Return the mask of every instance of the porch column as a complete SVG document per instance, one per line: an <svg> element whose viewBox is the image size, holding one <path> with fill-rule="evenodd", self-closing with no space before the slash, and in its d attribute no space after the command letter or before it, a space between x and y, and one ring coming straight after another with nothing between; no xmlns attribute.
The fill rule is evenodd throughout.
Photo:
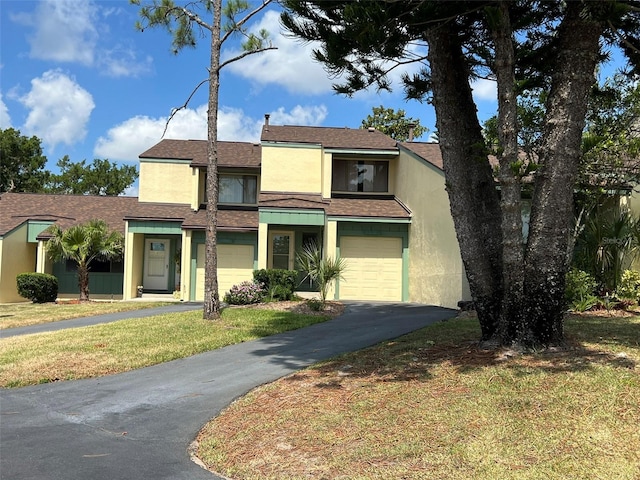
<svg viewBox="0 0 640 480"><path fill-rule="evenodd" d="M259 223L258 236L258 269L267 269L267 261L268 239L268 223Z"/></svg>
<svg viewBox="0 0 640 480"><path fill-rule="evenodd" d="M49 273L46 270L46 242L42 240L39 240L37 245L36 258L36 273Z"/></svg>

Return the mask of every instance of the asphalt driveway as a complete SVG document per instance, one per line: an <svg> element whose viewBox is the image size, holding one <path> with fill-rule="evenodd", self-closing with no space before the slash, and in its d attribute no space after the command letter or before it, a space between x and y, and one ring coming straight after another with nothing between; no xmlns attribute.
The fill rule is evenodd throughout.
<svg viewBox="0 0 640 480"><path fill-rule="evenodd" d="M94 379L56 383L0 391L0 479L79 480L154 479L191 480L219 478L190 461L188 447L204 423L235 399L253 388L335 355L359 349L393 338L454 315L454 310L415 304L369 304L349 303L344 314L334 320L289 332L126 373Z"/></svg>

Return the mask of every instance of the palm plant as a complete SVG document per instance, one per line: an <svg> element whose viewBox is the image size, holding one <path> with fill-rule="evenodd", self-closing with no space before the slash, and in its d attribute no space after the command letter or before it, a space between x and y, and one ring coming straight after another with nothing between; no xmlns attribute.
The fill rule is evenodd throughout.
<svg viewBox="0 0 640 480"><path fill-rule="evenodd" d="M342 258L323 257L321 249L314 241L302 247L302 251L295 256L300 270L305 272L307 276L305 278L309 278L319 286L320 300L323 307L326 302L326 298L330 287L333 282L341 278L346 268L346 261Z"/></svg>
<svg viewBox="0 0 640 480"><path fill-rule="evenodd" d="M578 268L592 274L604 289L611 292L615 291L620 280L622 273L631 261L631 257L634 252L634 230L637 230L636 222L632 215L626 209L612 210L596 210L585 224L583 230L577 240L575 248L575 258Z"/></svg>
<svg viewBox="0 0 640 480"><path fill-rule="evenodd" d="M89 273L92 260L109 260L121 256L124 248L124 240L121 234L114 231L110 231L106 223L101 220L91 220L84 224L76 225L64 230L57 225L52 226L50 232L52 236L47 243L47 252L52 261L71 260L77 265L78 283L80 294L80 301L89 301Z"/></svg>

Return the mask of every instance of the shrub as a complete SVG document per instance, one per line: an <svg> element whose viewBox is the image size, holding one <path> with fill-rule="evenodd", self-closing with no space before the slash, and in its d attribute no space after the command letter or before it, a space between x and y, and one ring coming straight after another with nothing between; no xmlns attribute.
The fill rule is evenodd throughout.
<svg viewBox="0 0 640 480"><path fill-rule="evenodd" d="M17 285L17 289L20 296L29 299L35 303L41 303L54 302L58 294L58 279L53 275L41 273L23 273L16 276Z"/></svg>
<svg viewBox="0 0 640 480"><path fill-rule="evenodd" d="M616 292L619 297L623 299L630 299L637 302L640 296L640 272L629 270L625 270L622 275Z"/></svg>
<svg viewBox="0 0 640 480"><path fill-rule="evenodd" d="M254 271L253 276L255 282L263 285L269 299L273 301L282 300L290 300L293 298L297 280L297 272L295 271L280 269L262 269Z"/></svg>
<svg viewBox="0 0 640 480"><path fill-rule="evenodd" d="M312 311L323 311L325 306L325 301L324 303L321 299L317 299L313 298L306 301L307 304Z"/></svg>
<svg viewBox="0 0 640 480"><path fill-rule="evenodd" d="M264 290L261 285L250 281L244 281L237 285L235 285L225 294L224 299L225 302L231 305L245 305L259 303L263 300L264 294Z"/></svg>
<svg viewBox="0 0 640 480"><path fill-rule="evenodd" d="M574 268L567 273L566 277L565 298L568 304L571 305L589 297L593 296L597 285L595 278L588 273Z"/></svg>
<svg viewBox="0 0 640 480"><path fill-rule="evenodd" d="M574 299L570 304L571 310L575 312L583 312L591 310L595 307L600 305L600 301L599 298L593 295L588 295L578 299Z"/></svg>

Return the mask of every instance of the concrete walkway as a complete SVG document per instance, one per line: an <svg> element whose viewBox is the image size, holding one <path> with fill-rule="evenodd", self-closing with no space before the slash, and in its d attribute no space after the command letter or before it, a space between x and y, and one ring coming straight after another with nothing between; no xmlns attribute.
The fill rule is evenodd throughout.
<svg viewBox="0 0 640 480"><path fill-rule="evenodd" d="M101 480L134 479L209 480L217 478L191 461L187 450L200 428L232 401L253 388L335 355L360 349L404 334L455 315L453 310L414 304L369 304L349 303L344 315L330 321L289 332L126 373L95 379L56 383L1 391L0 412L0 478L16 480L59 480L82 479Z"/></svg>

